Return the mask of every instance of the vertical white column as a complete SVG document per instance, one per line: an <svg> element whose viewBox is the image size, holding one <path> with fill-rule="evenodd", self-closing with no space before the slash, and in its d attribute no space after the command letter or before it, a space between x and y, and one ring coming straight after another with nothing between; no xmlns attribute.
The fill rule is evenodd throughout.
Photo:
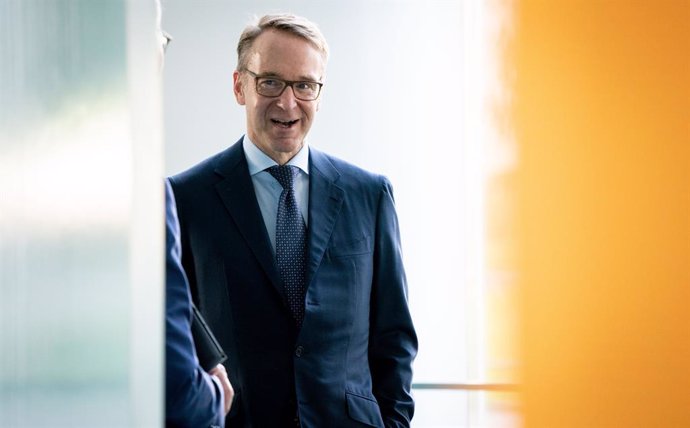
<svg viewBox="0 0 690 428"><path fill-rule="evenodd" d="M2 0L0 8L0 425L16 427L162 426L162 284L162 171L159 80L155 64L153 2L63 0L57 3L38 0ZM141 87L153 88L142 95Z"/></svg>
<svg viewBox="0 0 690 428"><path fill-rule="evenodd" d="M157 34L156 9L154 1L127 0L127 73L129 110L131 123L132 173L132 208L129 226L131 315L130 342L130 399L133 427L163 427L164 395L164 293L163 282L164 262L163 258L164 232L163 222L164 214L163 172L162 101L160 42Z"/></svg>

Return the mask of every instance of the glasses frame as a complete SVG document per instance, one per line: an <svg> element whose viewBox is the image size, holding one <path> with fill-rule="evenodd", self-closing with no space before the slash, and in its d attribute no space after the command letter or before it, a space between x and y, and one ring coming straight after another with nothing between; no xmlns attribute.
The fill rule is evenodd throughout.
<svg viewBox="0 0 690 428"><path fill-rule="evenodd" d="M319 82L306 80L292 81L287 80L276 77L272 75L260 75L249 70L245 68L244 71L251 75L255 81L255 89L258 94L264 97L271 98L276 98L280 97L285 90L290 86L296 99L303 101L314 101L318 99L320 95L323 85L323 83ZM284 83L285 85L278 95L266 95L262 94L259 90L258 81L262 78L269 78ZM299 83L307 83L314 84L318 85L318 90L315 97L310 99L303 98L299 96L293 85Z"/></svg>
<svg viewBox="0 0 690 428"><path fill-rule="evenodd" d="M170 43L172 42L173 38L170 34L163 30L160 30L161 35L163 39L163 45L162 43L163 52L165 53Z"/></svg>

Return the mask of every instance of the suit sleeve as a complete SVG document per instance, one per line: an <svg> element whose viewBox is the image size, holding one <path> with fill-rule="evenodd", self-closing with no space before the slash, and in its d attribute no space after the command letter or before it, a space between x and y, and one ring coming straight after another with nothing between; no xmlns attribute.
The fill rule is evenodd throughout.
<svg viewBox="0 0 690 428"><path fill-rule="evenodd" d="M379 404L384 422L386 427L409 427L414 411L414 403L411 396L412 364L417 352L417 339L408 306L407 295L407 284L402 259L398 222L390 183L384 179L377 210L376 235L374 254L374 273L371 302L370 359L374 394Z"/></svg>
<svg viewBox="0 0 690 428"><path fill-rule="evenodd" d="M199 365L195 350L191 333L191 301L186 277L180 261L180 248L179 227L174 197L169 183L165 182L166 201L166 374L166 427L200 427L223 426L224 414L222 388L218 381L203 371Z"/></svg>

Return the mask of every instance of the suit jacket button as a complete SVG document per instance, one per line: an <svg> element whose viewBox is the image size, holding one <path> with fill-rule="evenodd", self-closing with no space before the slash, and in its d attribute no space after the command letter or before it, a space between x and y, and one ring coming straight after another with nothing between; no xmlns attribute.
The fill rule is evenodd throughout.
<svg viewBox="0 0 690 428"><path fill-rule="evenodd" d="M300 345L295 348L295 355L296 357L300 357L303 355L304 351L304 350L303 346Z"/></svg>

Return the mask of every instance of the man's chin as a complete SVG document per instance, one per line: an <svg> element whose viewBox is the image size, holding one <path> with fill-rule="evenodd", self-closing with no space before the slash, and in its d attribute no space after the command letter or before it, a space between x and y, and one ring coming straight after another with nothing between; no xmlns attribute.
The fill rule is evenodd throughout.
<svg viewBox="0 0 690 428"><path fill-rule="evenodd" d="M295 154L301 149L303 140L301 140L294 138L296 139L279 139L271 141L271 147L274 152L278 153L287 154Z"/></svg>

